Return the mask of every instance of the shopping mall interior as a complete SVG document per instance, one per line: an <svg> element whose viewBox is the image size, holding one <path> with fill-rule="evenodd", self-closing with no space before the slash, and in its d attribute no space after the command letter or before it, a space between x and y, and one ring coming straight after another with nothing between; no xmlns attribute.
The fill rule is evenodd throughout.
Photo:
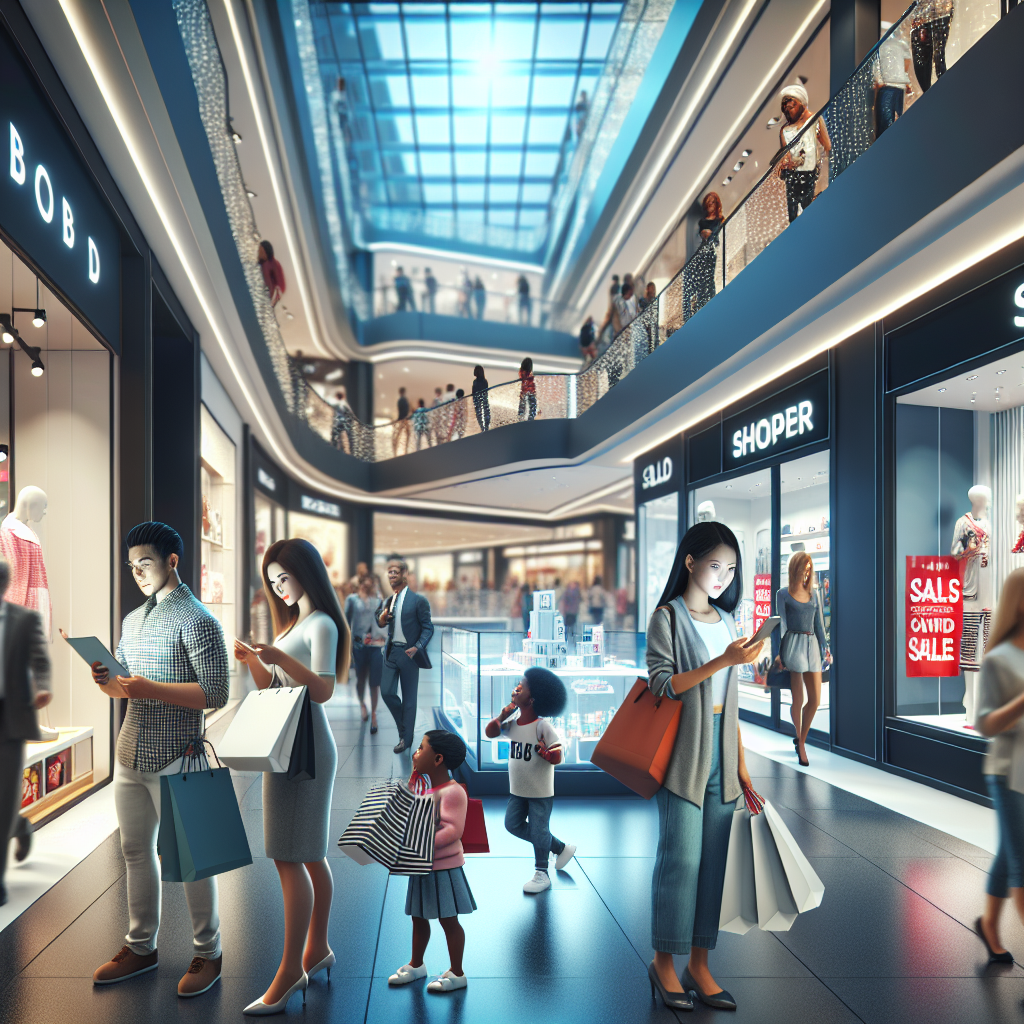
<svg viewBox="0 0 1024 1024"><path fill-rule="evenodd" d="M0 877L0 1024L281 1018L342 1023L707 1020L959 1024L1021 1020L1024 1016L1024 313L1024 4L1017 0L650 0L502 3L302 0L0 0L0 829L10 826Z"/></svg>

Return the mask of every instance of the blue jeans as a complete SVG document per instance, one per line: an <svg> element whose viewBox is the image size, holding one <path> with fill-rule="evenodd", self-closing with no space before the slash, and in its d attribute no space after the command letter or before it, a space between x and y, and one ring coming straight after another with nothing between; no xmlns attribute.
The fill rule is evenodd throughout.
<svg viewBox="0 0 1024 1024"><path fill-rule="evenodd" d="M505 818L505 827L509 833L532 844L535 851L535 866L537 870L547 871L550 853L557 855L564 850L565 844L550 833L549 822L554 797L538 798L527 798L511 795L507 806Z"/></svg>
<svg viewBox="0 0 1024 1024"><path fill-rule="evenodd" d="M724 803L722 799L721 744L721 715L715 715L712 762L702 809L662 787L656 794L659 812L659 841L652 881L652 947L659 952L686 954L693 947L712 949L716 946L729 841L736 801Z"/></svg>
<svg viewBox="0 0 1024 1024"><path fill-rule="evenodd" d="M875 102L875 128L876 140L889 127L894 123L898 116L902 116L903 112L905 91L902 86L882 86L877 90Z"/></svg>
<svg viewBox="0 0 1024 1024"><path fill-rule="evenodd" d="M986 781L997 815L999 838L997 852L991 866L986 892L997 898L1007 898L1009 888L1024 887L1024 794L1008 788L1006 776L987 775Z"/></svg>

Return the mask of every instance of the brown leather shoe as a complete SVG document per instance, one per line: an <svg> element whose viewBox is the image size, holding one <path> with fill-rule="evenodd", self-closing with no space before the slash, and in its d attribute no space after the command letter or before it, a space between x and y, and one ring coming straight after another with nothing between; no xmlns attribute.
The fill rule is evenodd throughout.
<svg viewBox="0 0 1024 1024"><path fill-rule="evenodd" d="M153 950L149 955L141 956L132 952L128 946L123 946L119 952L108 962L97 968L93 975L94 984L101 985L118 983L146 972L156 970L158 963L158 955L157 950Z"/></svg>
<svg viewBox="0 0 1024 1024"><path fill-rule="evenodd" d="M196 956L192 960L189 968L178 984L178 997L193 997L204 993L220 979L222 964L222 957L212 959Z"/></svg>

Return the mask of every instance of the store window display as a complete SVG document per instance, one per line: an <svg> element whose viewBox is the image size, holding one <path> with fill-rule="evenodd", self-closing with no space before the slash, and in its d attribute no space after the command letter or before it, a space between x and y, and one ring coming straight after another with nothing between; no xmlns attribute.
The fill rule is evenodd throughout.
<svg viewBox="0 0 1024 1024"><path fill-rule="evenodd" d="M766 468L743 476L697 488L690 492L691 522L704 522L707 515L728 526L736 536L743 576L740 591L743 595L733 614L739 635L751 636L765 618L771 614L772 573L772 489L771 470ZM768 687L769 657L767 651L757 662L737 666L739 708L767 717L771 716L771 693Z"/></svg>
<svg viewBox="0 0 1024 1024"><path fill-rule="evenodd" d="M258 580L264 555L271 545L286 538L286 513L284 507L257 491L254 495L254 578ZM263 588L254 585L250 601L250 638L252 642L268 644L274 639L269 605Z"/></svg>
<svg viewBox="0 0 1024 1024"><path fill-rule="evenodd" d="M994 611L1003 582L1011 571L1024 565L1024 397L1016 394L1021 359L1012 355L896 398L896 589L897 645L895 670L897 715L925 724L974 735L981 661L989 638ZM915 659L921 624L916 603L908 612L908 558L941 554L950 560L950 573L960 581L946 612L950 627L941 634L951 648L926 664L932 675L913 675L922 668Z"/></svg>
<svg viewBox="0 0 1024 1024"><path fill-rule="evenodd" d="M639 549L642 553L640 568L641 578L639 591L642 604L639 612L640 629L645 629L650 616L665 585L678 541L679 497L675 492L639 505L637 509Z"/></svg>
<svg viewBox="0 0 1024 1024"><path fill-rule="evenodd" d="M235 516L236 446L204 404L201 409L201 557L200 599L220 624L226 636L237 636L236 587ZM232 658L229 663L235 671Z"/></svg>
<svg viewBox="0 0 1024 1024"><path fill-rule="evenodd" d="M40 541L30 524L42 522L48 507L47 494L40 487L28 486L20 490L14 509L0 524L0 552L11 566L11 580L6 595L6 601L29 608L39 613L46 639L51 641L51 606L45 561Z"/></svg>

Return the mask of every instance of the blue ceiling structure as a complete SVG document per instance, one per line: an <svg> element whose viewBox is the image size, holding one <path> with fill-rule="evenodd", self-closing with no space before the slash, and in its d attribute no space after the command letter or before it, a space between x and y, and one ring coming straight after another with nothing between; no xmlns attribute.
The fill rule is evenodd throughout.
<svg viewBox="0 0 1024 1024"><path fill-rule="evenodd" d="M553 192L572 155L624 5L618 3L349 3L311 0L308 7L321 87L329 105L337 175L346 179L345 196L377 237L391 233L428 235L438 247L462 250L467 244L534 254L547 239Z"/></svg>

